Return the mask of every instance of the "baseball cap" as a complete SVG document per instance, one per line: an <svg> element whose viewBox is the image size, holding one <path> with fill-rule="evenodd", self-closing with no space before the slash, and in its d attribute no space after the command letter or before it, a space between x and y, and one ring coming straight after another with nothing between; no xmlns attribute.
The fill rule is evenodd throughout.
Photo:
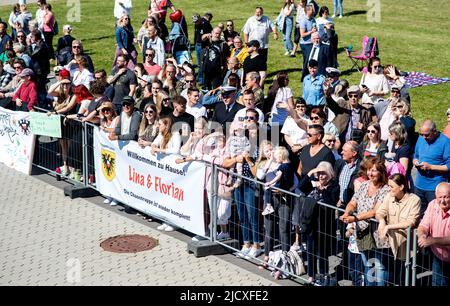
<svg viewBox="0 0 450 306"><path fill-rule="evenodd" d="M67 24L63 26L63 31L70 31L68 32L72 31L72 27L69 25Z"/></svg>
<svg viewBox="0 0 450 306"><path fill-rule="evenodd" d="M391 91L397 90L395 91L400 91L400 86L399 86L395 84L391 86Z"/></svg>
<svg viewBox="0 0 450 306"><path fill-rule="evenodd" d="M69 79L70 77L70 72L66 69L61 69L59 72L59 76L64 79Z"/></svg>
<svg viewBox="0 0 450 306"><path fill-rule="evenodd" d="M123 97L122 101L122 105L126 104L130 104L134 106L135 100L134 101L133 97L129 96L124 96L126 97Z"/></svg>
<svg viewBox="0 0 450 306"><path fill-rule="evenodd" d="M149 75L143 75L140 77L138 77L139 79L144 81L148 83L151 83L153 81L153 77Z"/></svg>
<svg viewBox="0 0 450 306"><path fill-rule="evenodd" d="M30 76L34 75L33 69L32 71L30 68L26 68L24 69L23 69L21 73L18 75L21 77Z"/></svg>

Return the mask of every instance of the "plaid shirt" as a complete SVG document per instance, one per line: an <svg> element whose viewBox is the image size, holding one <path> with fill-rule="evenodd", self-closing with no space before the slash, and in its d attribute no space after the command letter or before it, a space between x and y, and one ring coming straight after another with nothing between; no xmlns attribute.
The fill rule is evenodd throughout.
<svg viewBox="0 0 450 306"><path fill-rule="evenodd" d="M339 177L340 193L339 198L342 202L344 201L343 196L344 196L344 192L347 188L349 184L351 177L351 176L356 169L356 162L355 162L351 165L348 163L345 164L343 168Z"/></svg>

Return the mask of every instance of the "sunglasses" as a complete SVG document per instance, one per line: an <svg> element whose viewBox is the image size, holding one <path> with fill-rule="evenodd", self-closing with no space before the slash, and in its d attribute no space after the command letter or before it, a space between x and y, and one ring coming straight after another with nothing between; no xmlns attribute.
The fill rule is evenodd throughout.
<svg viewBox="0 0 450 306"><path fill-rule="evenodd" d="M20 66L14 66L14 69L24 69Z"/></svg>
<svg viewBox="0 0 450 306"><path fill-rule="evenodd" d="M317 116L313 116L315 117L311 117L311 120L318 120L321 118Z"/></svg>
<svg viewBox="0 0 450 306"><path fill-rule="evenodd" d="M104 108L100 111L105 112L111 112L111 109L109 108Z"/></svg>
<svg viewBox="0 0 450 306"><path fill-rule="evenodd" d="M307 133L307 136L310 137L316 136L318 134L313 134Z"/></svg>
<svg viewBox="0 0 450 306"><path fill-rule="evenodd" d="M227 24L227 27L229 27L233 26L233 24Z"/></svg>
<svg viewBox="0 0 450 306"><path fill-rule="evenodd" d="M306 106L304 105L296 105L296 108L306 108Z"/></svg>
<svg viewBox="0 0 450 306"><path fill-rule="evenodd" d="M337 141L333 139L328 139L326 140L325 141L325 142L334 143Z"/></svg>
<svg viewBox="0 0 450 306"><path fill-rule="evenodd" d="M163 101L170 101L170 98L164 98Z"/></svg>
<svg viewBox="0 0 450 306"><path fill-rule="evenodd" d="M73 49L81 49L81 47L79 46L72 46Z"/></svg>
<svg viewBox="0 0 450 306"><path fill-rule="evenodd" d="M391 90L392 93L396 93L398 94L401 92L398 90Z"/></svg>
<svg viewBox="0 0 450 306"><path fill-rule="evenodd" d="M420 133L420 137L421 136L425 138L429 137L432 133L432 131L428 133Z"/></svg>
<svg viewBox="0 0 450 306"><path fill-rule="evenodd" d="M357 94L349 94L348 97L350 98L355 97L353 98L357 98L360 96Z"/></svg>
<svg viewBox="0 0 450 306"><path fill-rule="evenodd" d="M152 110L148 110L143 113L147 114L152 114L155 112Z"/></svg>
<svg viewBox="0 0 450 306"><path fill-rule="evenodd" d="M155 56L153 54L145 54L146 58L147 57Z"/></svg>
<svg viewBox="0 0 450 306"><path fill-rule="evenodd" d="M370 134L375 134L378 132L375 130L367 130L367 133Z"/></svg>
<svg viewBox="0 0 450 306"><path fill-rule="evenodd" d="M127 107L131 107L131 103L122 103L122 106Z"/></svg>
<svg viewBox="0 0 450 306"><path fill-rule="evenodd" d="M249 120L254 120L252 121L256 120L256 117L252 116L245 116L244 119Z"/></svg>
<svg viewBox="0 0 450 306"><path fill-rule="evenodd" d="M22 35L17 35L17 38L24 38L26 36Z"/></svg>
<svg viewBox="0 0 450 306"><path fill-rule="evenodd" d="M196 81L194 80L185 80L186 83L193 83Z"/></svg>

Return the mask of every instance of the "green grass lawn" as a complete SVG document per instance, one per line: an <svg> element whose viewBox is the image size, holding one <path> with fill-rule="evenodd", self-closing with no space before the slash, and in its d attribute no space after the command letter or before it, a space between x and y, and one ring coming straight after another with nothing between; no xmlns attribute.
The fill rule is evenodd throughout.
<svg viewBox="0 0 450 306"><path fill-rule="evenodd" d="M431 2L413 0L381 1L381 22L367 22L367 0L353 1L345 0L344 5L344 19L335 19L340 49L351 44L358 50L363 35L376 36L379 40L380 56L383 64L395 64L401 71L421 71L440 77L450 77L450 41L449 34L450 25L448 0L435 0ZM113 9L114 1L81 0L81 23L70 22L74 28L73 36L82 40L86 49L91 55L97 68L104 68L110 70L115 50ZM261 4L265 9L265 14L275 20L283 1L263 0L258 1L214 0L199 1L195 0L173 0L174 5L182 10L187 18L191 42L193 38L193 29L191 17L195 11L202 15L209 10L213 15L212 25L233 18L237 30L241 29L248 17L254 14L254 7ZM413 115L418 122L430 117L436 121L441 130L446 124L445 112L450 105L448 94L450 90L450 83L415 88L410 91ZM287 70L290 74L291 86L296 97L301 95L300 69L302 58L299 54L296 58L285 57L281 34L278 41L270 40L268 78L267 82L271 83L272 78L278 71ZM361 73L347 70L352 66L342 50L338 55L339 69L344 72L344 77L352 84L360 83ZM133 24L136 34L140 26L140 22L146 15L148 0L134 0L132 15ZM67 0L51 1L61 30L66 21L67 11L72 8L66 6ZM7 20L12 5L0 7L0 17ZM332 12L333 0L318 0L318 4L327 5ZM36 7L33 1L30 11L35 15Z"/></svg>

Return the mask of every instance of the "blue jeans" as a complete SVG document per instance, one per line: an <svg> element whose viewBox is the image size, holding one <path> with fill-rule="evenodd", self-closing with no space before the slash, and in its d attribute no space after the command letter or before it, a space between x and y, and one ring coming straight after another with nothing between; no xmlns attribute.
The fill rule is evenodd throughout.
<svg viewBox="0 0 450 306"><path fill-rule="evenodd" d="M342 4L343 0L334 0L334 4L333 15L336 15L336 10L338 6L339 8L339 12L342 17L343 13L343 9Z"/></svg>
<svg viewBox="0 0 450 306"><path fill-rule="evenodd" d="M317 269L316 265L318 260L318 271L320 275L328 274L329 268L328 257L329 255L323 242L319 241L317 233L314 231L306 234L307 254L307 273L309 277L315 278L317 273Z"/></svg>
<svg viewBox="0 0 450 306"><path fill-rule="evenodd" d="M197 43L195 44L196 56L196 61L198 68L198 77L197 81L199 84L203 84L203 75L202 66L201 68L202 63L201 59L202 49L201 44Z"/></svg>
<svg viewBox="0 0 450 306"><path fill-rule="evenodd" d="M432 277L432 286L449 286L450 284L450 263L448 262L444 262L438 258L434 255L433 256Z"/></svg>
<svg viewBox="0 0 450 306"><path fill-rule="evenodd" d="M352 280L352 284L355 286L362 286L362 277L363 273L362 266L362 258L360 254L353 253L347 250L348 258L348 263L349 267L348 267L350 279Z"/></svg>
<svg viewBox="0 0 450 306"><path fill-rule="evenodd" d="M435 191L424 190L419 188L416 186L415 190L415 194L420 198L421 202L420 212L420 216L424 216L423 215L425 212L429 203L436 198L435 193Z"/></svg>
<svg viewBox="0 0 450 306"><path fill-rule="evenodd" d="M246 181L244 181L239 188L235 189L234 194L234 198L237 204L237 210L239 218L239 223L240 229L239 229L242 233L243 243L250 243L251 240L254 243L261 243L259 237L258 220L257 216L258 210L255 204L255 190L256 188L255 183Z"/></svg>
<svg viewBox="0 0 450 306"><path fill-rule="evenodd" d="M293 18L289 17L286 17L285 20L283 35L283 38L285 50L291 52L293 49L293 45L291 37L292 36L293 24Z"/></svg>

